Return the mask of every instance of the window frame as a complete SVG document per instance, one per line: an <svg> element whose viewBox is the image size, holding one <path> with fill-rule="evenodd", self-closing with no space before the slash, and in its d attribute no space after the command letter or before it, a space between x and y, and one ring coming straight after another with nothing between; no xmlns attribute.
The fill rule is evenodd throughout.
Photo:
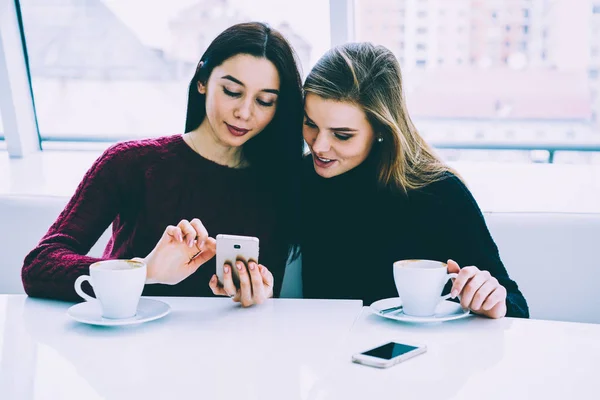
<svg viewBox="0 0 600 400"><path fill-rule="evenodd" d="M0 92L0 112L3 118L3 137L0 133L0 142L5 142L10 158L22 158L28 154L54 148L60 146L59 142L69 142L71 149L75 143L82 143L82 149L98 146L103 147L107 143L127 139L123 137L61 138L60 140L46 139L42 141L37 122L35 107L35 100L32 88L27 52L27 47L21 15L20 0L0 0L0 87L9 88ZM347 42L354 37L354 0L329 0L330 15L331 47ZM19 103L19 107L14 106Z"/></svg>

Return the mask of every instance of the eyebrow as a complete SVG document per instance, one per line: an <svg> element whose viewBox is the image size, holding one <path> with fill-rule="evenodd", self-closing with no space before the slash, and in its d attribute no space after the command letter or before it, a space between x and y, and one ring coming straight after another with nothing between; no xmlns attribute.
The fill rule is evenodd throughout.
<svg viewBox="0 0 600 400"><path fill-rule="evenodd" d="M346 132L351 133L358 132L358 130L353 128L345 127L329 127L328 129L332 131L342 132ZM306 112L304 114L307 119L313 123L315 122L310 118Z"/></svg>
<svg viewBox="0 0 600 400"><path fill-rule="evenodd" d="M226 76L222 76L221 79L225 79L233 82L237 84L245 87L244 83L234 77L230 75L224 75ZM263 89L260 91L274 94L279 95L279 91L275 89Z"/></svg>

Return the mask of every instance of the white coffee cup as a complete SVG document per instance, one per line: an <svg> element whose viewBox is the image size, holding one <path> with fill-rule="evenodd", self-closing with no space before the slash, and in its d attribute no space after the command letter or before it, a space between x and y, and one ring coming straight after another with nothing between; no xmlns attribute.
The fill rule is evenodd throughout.
<svg viewBox="0 0 600 400"><path fill-rule="evenodd" d="M126 260L106 260L91 264L89 268L90 274L79 276L75 282L75 292L88 302L99 302L103 318L118 319L135 317L138 305L146 280L146 264L140 261ZM81 288L83 281L89 281L94 290L96 298L87 295Z"/></svg>
<svg viewBox="0 0 600 400"><path fill-rule="evenodd" d="M441 293L448 279L454 278L459 275L455 273L448 274L447 269L447 264L439 261L425 260L401 260L393 264L394 279L398 293L402 301L403 314L414 316L431 316L435 314L436 307L441 301L449 298L450 294L441 297Z"/></svg>

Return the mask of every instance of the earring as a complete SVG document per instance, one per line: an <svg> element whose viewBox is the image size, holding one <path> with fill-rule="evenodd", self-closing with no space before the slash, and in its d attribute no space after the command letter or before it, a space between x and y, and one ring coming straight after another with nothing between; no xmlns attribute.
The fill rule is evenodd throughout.
<svg viewBox="0 0 600 400"><path fill-rule="evenodd" d="M383 142L383 138L382 137L378 137L377 140L379 143Z"/></svg>

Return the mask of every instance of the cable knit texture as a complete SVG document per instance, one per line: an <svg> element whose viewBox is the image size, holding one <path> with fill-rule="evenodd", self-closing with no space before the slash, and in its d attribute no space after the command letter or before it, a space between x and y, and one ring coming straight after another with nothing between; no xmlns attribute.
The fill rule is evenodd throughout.
<svg viewBox="0 0 600 400"><path fill-rule="evenodd" d="M277 223L272 194L256 190L258 179L253 169L232 169L210 161L197 154L186 144L181 134L162 138L123 142L110 147L88 170L72 198L37 246L25 258L22 273L24 288L28 295L69 300L81 300L74 291L74 282L78 276L89 273L89 265L102 259L127 259L146 256L154 247L168 225L175 225L183 219L199 218L213 238L219 233L255 236L260 239L260 262L269 268L275 277L275 294L279 294L287 257L287 247L278 240ZM146 285L143 295L182 296L212 296L208 283L215 270L215 258L200 267L191 277L176 285ZM112 222L112 236L101 258L85 256Z"/></svg>

